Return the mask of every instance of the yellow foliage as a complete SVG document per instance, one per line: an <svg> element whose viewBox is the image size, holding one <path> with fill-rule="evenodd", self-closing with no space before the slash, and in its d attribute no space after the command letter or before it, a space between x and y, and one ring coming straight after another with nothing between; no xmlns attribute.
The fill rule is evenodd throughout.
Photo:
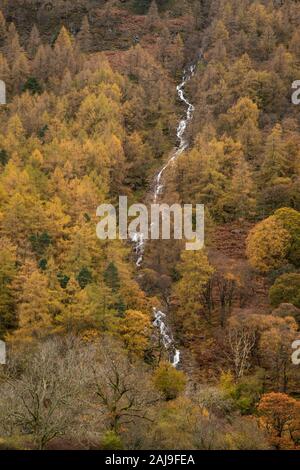
<svg viewBox="0 0 300 470"><path fill-rule="evenodd" d="M246 253L251 265L263 273L266 273L283 265L286 260L290 245L291 237L287 230L284 229L274 216L272 216L257 224L250 232L247 241Z"/></svg>

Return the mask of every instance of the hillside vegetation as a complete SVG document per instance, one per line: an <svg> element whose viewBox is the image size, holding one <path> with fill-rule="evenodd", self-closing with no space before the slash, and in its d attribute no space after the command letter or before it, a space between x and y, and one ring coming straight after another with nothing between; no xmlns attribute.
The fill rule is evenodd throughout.
<svg viewBox="0 0 300 470"><path fill-rule="evenodd" d="M300 5L297 1L243 0L151 0L68 1L2 0L0 18L0 77L7 85L7 105L0 107L0 338L6 342L8 363L0 368L0 449L196 449L205 450L300 449L300 367L292 363L293 342L300 338L300 108L291 103L292 83L300 77ZM169 157L176 143L176 128L184 111L175 92L185 67L193 63L197 67L185 90L196 109L187 133L189 146L166 172L162 201L206 205L206 238L204 250L189 252L180 241L152 241L147 244L143 266L139 270L131 244L120 240L99 240L96 235L96 208L103 203L118 204L119 195L127 195L130 203L148 201L154 177ZM153 325L153 307L163 308L183 359L177 369L172 367L158 331Z"/></svg>

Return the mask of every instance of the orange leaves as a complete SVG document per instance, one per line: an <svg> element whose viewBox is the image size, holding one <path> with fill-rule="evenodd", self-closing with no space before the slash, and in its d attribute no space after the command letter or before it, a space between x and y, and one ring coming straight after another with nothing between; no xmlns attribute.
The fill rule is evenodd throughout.
<svg viewBox="0 0 300 470"><path fill-rule="evenodd" d="M272 392L262 396L257 408L258 412L263 418L263 422L270 436L271 441L276 448L282 449L291 448L295 437L300 418L300 402L284 393L276 393Z"/></svg>

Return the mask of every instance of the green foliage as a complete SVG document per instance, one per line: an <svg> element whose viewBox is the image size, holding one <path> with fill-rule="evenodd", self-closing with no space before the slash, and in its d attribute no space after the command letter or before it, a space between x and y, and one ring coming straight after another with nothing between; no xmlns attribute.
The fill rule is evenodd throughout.
<svg viewBox="0 0 300 470"><path fill-rule="evenodd" d="M291 235L281 224L274 215L256 225L250 232L247 239L246 253L251 265L255 268L263 273L266 273L279 268L287 264L287 258L291 245Z"/></svg>
<svg viewBox="0 0 300 470"><path fill-rule="evenodd" d="M195 405L192 400L183 396L181 396L176 399L171 401L165 402L158 410L154 425L150 431L148 438L150 438L150 447L155 449L160 448L166 450L190 449L195 448L195 443L197 439L196 433L200 426L204 424L201 420L202 416L201 409Z"/></svg>
<svg viewBox="0 0 300 470"><path fill-rule="evenodd" d="M236 382L234 381L233 376L230 372L222 373L220 380L220 387L227 397L232 399L234 401L236 408L240 411L242 415L248 415L254 413L256 405L258 401L263 390L263 371L258 371L255 375L251 376L246 376L240 379Z"/></svg>
<svg viewBox="0 0 300 470"><path fill-rule="evenodd" d="M134 0L133 5L133 10L138 14L146 14L148 10L151 3L151 0Z"/></svg>
<svg viewBox="0 0 300 470"><path fill-rule="evenodd" d="M0 438L0 450L10 450L8 451L17 450L27 450L28 442L27 443L23 436L12 436L4 438Z"/></svg>
<svg viewBox="0 0 300 470"><path fill-rule="evenodd" d="M45 271L47 269L47 265L48 263L46 259L44 258L40 260L39 259L38 265L41 270Z"/></svg>
<svg viewBox="0 0 300 470"><path fill-rule="evenodd" d="M71 278L66 275L62 273L58 273L57 276L57 278L59 282L61 287L64 289L66 288L70 279Z"/></svg>
<svg viewBox="0 0 300 470"><path fill-rule="evenodd" d="M118 450L124 450L124 446L120 437L116 433L116 432L111 430L106 432L101 441L101 449L104 450L111 450L109 451Z"/></svg>
<svg viewBox="0 0 300 470"><path fill-rule="evenodd" d="M22 91L25 92L28 90L31 94L41 94L43 91L42 87L38 80L34 77L29 77L25 83L22 87Z"/></svg>
<svg viewBox="0 0 300 470"><path fill-rule="evenodd" d="M82 267L79 273L78 272L77 280L81 288L83 289L89 284L92 282L92 274L90 270L86 267Z"/></svg>
<svg viewBox="0 0 300 470"><path fill-rule="evenodd" d="M7 240L2 240L0 244L0 338L3 338L6 332L9 331L16 326L16 321L15 300L12 287L12 282L15 278L17 270L16 269L16 248Z"/></svg>
<svg viewBox="0 0 300 470"><path fill-rule="evenodd" d="M119 276L118 269L115 264L111 261L104 272L104 279L106 284L111 288L113 292L117 292L119 290L120 286L120 280Z"/></svg>
<svg viewBox="0 0 300 470"><path fill-rule="evenodd" d="M275 212L274 217L278 220L285 230L287 230L291 237L290 247L289 251L288 256L289 261L295 265L296 267L300 267L300 212L295 210L291 208L281 208Z"/></svg>
<svg viewBox="0 0 300 470"><path fill-rule="evenodd" d="M46 232L42 232L44 233L31 235L29 239L31 243L33 251L39 256L42 256L50 245L51 245L52 241L51 236Z"/></svg>
<svg viewBox="0 0 300 470"><path fill-rule="evenodd" d="M151 4L152 0L133 0L133 11L137 13L138 14L147 14L148 11ZM160 11L161 10L162 11L167 9L171 6L174 1L175 0L156 0L157 5Z"/></svg>
<svg viewBox="0 0 300 470"><path fill-rule="evenodd" d="M8 163L9 157L7 153L4 149L1 149L0 152L0 162L2 165L6 165L7 161Z"/></svg>
<svg viewBox="0 0 300 470"><path fill-rule="evenodd" d="M272 306L277 307L283 303L289 303L294 305L300 309L300 274L296 273L287 273L277 278L274 284L271 288L269 292L270 301Z"/></svg>
<svg viewBox="0 0 300 470"><path fill-rule="evenodd" d="M162 393L167 401L172 400L178 397L180 393L184 391L186 383L186 379L184 373L175 369L170 363L163 362L159 366L155 372L154 377L154 383L158 391Z"/></svg>
<svg viewBox="0 0 300 470"><path fill-rule="evenodd" d="M263 272L269 272L275 269L279 269L292 262L298 268L300 261L300 212L290 208L281 208L268 218L257 224L250 232L247 241L247 255L252 266Z"/></svg>
<svg viewBox="0 0 300 470"><path fill-rule="evenodd" d="M38 133L37 133L39 138L42 139L44 138L46 133L48 129L48 125L46 125L42 126L39 130L38 128Z"/></svg>

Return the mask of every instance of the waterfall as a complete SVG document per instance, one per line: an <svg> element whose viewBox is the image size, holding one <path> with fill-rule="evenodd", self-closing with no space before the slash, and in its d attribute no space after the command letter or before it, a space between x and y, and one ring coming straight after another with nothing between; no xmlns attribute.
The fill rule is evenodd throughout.
<svg viewBox="0 0 300 470"><path fill-rule="evenodd" d="M187 105L186 117L180 120L179 124L177 128L177 137L179 141L179 145L171 155L171 156L167 162L163 167L158 174L155 179L154 196L154 202L157 202L158 197L162 192L164 187L162 181L163 175L167 169L188 147L188 143L184 136L189 122L191 121L195 109L193 105L188 101L184 94L184 88L187 82L191 79L194 74L196 66L192 64L184 73L182 81L177 87L177 93L181 101Z"/></svg>
<svg viewBox="0 0 300 470"><path fill-rule="evenodd" d="M156 176L154 182L154 187L152 201L157 204L160 195L162 194L164 189L163 176L165 172L171 164L175 162L178 157L188 148L188 142L185 137L185 134L189 123L192 119L195 108L188 100L184 93L184 88L186 84L193 76L197 65L191 65L184 71L182 81L177 87L177 93L180 100L187 106L186 115L180 121L177 128L177 136L179 144L171 154L169 159ZM153 307L154 318L155 318L153 325L158 329L164 346L166 350L170 351L170 361L174 367L177 367L180 362L180 358L181 354L179 350L175 348L175 342L169 327L167 325L166 319L167 315L163 312ZM134 233L131 239L134 244L137 257L136 265L138 268L142 266L145 249L145 237L143 233Z"/></svg>

